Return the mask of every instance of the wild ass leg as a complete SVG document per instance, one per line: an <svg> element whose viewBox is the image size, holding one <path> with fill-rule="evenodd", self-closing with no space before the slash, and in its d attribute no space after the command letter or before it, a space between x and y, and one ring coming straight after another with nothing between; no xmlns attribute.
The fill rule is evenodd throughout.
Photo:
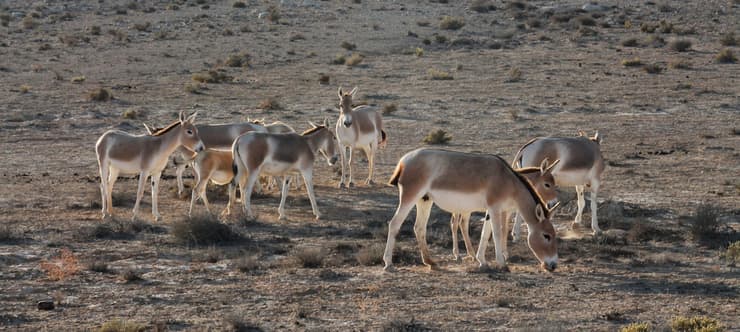
<svg viewBox="0 0 740 332"><path fill-rule="evenodd" d="M601 229L599 228L597 216L597 194L599 189L599 185L600 185L599 181L592 181L590 189L591 193L591 201L590 205L592 216L591 226L594 235L597 235L601 233Z"/></svg>
<svg viewBox="0 0 740 332"><path fill-rule="evenodd" d="M576 187L575 185L577 196L577 213L574 220L573 225L572 223L571 228L574 228L576 224L580 224L582 221L582 215L585 205L584 190L584 186L582 185L577 185Z"/></svg>
<svg viewBox="0 0 740 332"><path fill-rule="evenodd" d="M283 220L286 218L285 213L284 206L285 202L288 192L290 182L289 175L288 177L287 175L282 177L281 184L281 197L280 204L278 210L279 216L278 220ZM277 177L273 177L276 179L277 181Z"/></svg>
<svg viewBox="0 0 740 332"><path fill-rule="evenodd" d="M111 171L109 165L104 165L101 161L100 166L100 178L101 182L100 186L101 194L101 208L103 216L103 219L105 219L111 215L111 204L112 206L111 198L109 194L110 181Z"/></svg>
<svg viewBox="0 0 740 332"><path fill-rule="evenodd" d="M244 184L240 183L240 191L242 196L243 206L243 210L245 214L248 219L253 219L254 217L251 208L251 194L256 182L258 179L260 171L260 167L248 173L246 184L246 188L244 188Z"/></svg>
<svg viewBox="0 0 740 332"><path fill-rule="evenodd" d="M393 249L395 245L395 239L403 222L408 215L414 204L421 196L421 194L417 192L404 194L404 190L401 186L399 189L399 204L394 215L389 223L387 242L383 257L384 263L384 271L393 271L392 260Z"/></svg>
<svg viewBox="0 0 740 332"><path fill-rule="evenodd" d="M221 214L221 217L224 217L230 215L232 206L234 206L236 199L236 186L232 180L229 184L228 193L229 191L229 200L225 209Z"/></svg>
<svg viewBox="0 0 740 332"><path fill-rule="evenodd" d="M140 202L143 196L144 188L148 175L146 172L142 172L139 174L139 178L137 190L136 201L134 206L133 211L132 221L135 221L136 216L138 213Z"/></svg>
<svg viewBox="0 0 740 332"><path fill-rule="evenodd" d="M508 221L511 216L509 212L501 212L498 224L500 229L499 234L499 240L501 249L501 253L505 262L508 260L508 256L507 231Z"/></svg>
<svg viewBox="0 0 740 332"><path fill-rule="evenodd" d="M162 172L161 171L151 175L152 187L152 213L154 216L154 221L161 221L161 216L158 211L158 194L159 184Z"/></svg>
<svg viewBox="0 0 740 332"><path fill-rule="evenodd" d="M428 198L426 199L422 198L417 202L416 207L417 211L416 220L414 226L414 230L418 245L420 250L423 263L433 269L436 264L432 260L429 251L426 239L426 233L427 225L431 210L432 204L433 202Z"/></svg>
<svg viewBox="0 0 740 332"><path fill-rule="evenodd" d="M468 259L472 260L475 258L473 254L474 250L469 234L469 224L470 214L466 214L461 216L462 217L461 230L466 249L467 256L463 259L468 260Z"/></svg>
<svg viewBox="0 0 740 332"><path fill-rule="evenodd" d="M374 165L375 149L372 143L368 147L364 148L363 149L363 150L366 155L368 159L369 166L369 170L368 177L365 182L366 185L373 185Z"/></svg>
<svg viewBox="0 0 740 332"><path fill-rule="evenodd" d="M176 166L176 173L178 192L178 197L182 197L182 196L184 192L184 187L183 176L188 164L187 162L182 162L184 163L177 163Z"/></svg>
<svg viewBox="0 0 740 332"><path fill-rule="evenodd" d="M461 220L461 216L458 214L452 214L450 220L452 236L453 248L453 259L457 261L458 260L460 259L459 254L457 231Z"/></svg>
<svg viewBox="0 0 740 332"><path fill-rule="evenodd" d="M345 176L346 172L345 168L346 162L346 153L347 147L343 145L340 144L340 148L341 150L340 154L341 168L341 177L340 182L338 186L339 188L343 188L345 185Z"/></svg>
<svg viewBox="0 0 740 332"><path fill-rule="evenodd" d="M320 213L319 213L316 201L315 196L312 179L312 173L313 175L312 168L308 170L301 173L308 193L314 215L317 221L320 217Z"/></svg>
<svg viewBox="0 0 740 332"><path fill-rule="evenodd" d="M349 174L348 182L347 184L348 188L354 187L353 178L352 164L354 152L353 146L349 146L349 150L348 165L348 176Z"/></svg>
<svg viewBox="0 0 740 332"><path fill-rule="evenodd" d="M521 224L523 220L519 212L516 212L514 216L514 224L513 224L511 233L512 235L512 241L513 243L517 243L521 238Z"/></svg>

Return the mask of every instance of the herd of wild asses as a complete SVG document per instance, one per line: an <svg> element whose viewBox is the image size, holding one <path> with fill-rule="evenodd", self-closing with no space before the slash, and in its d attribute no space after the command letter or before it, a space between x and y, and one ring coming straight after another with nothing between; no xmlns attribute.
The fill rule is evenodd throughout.
<svg viewBox="0 0 740 332"><path fill-rule="evenodd" d="M426 241L426 227L433 203L452 214L453 254L458 258L457 229L462 225L462 234L469 257L476 259L481 267L487 266L485 253L489 237L493 237L497 264L504 266L507 258L507 222L513 213L517 214L512 232L513 241L520 240L520 226L522 219L528 227L527 243L543 268L551 272L557 265L557 236L550 218L555 210L556 186L576 186L578 210L573 223L580 223L585 204L584 191L587 186L591 192L592 229L595 234L600 232L596 212L596 198L604 165L600 149L601 138L598 133L591 137L583 133L573 137L552 137L534 138L522 146L511 164L496 155L459 152L440 149L421 148L406 153L398 162L389 183L399 190L399 204L390 222L384 256L385 270L393 270L392 255L397 233L412 208L416 207L415 233L424 264L433 267ZM137 216L146 180L151 177L152 193L152 213L156 221L161 219L157 203L159 180L170 156L178 150L193 168L195 175L189 214L199 197L210 214L210 208L205 192L208 181L229 186L229 202L223 213L230 214L238 185L246 217L253 218L250 193L261 186L259 176L281 178L281 199L278 211L280 220L285 218L285 201L291 180L297 172L302 177L316 219L320 218L313 189L313 165L319 152L332 165L341 160L340 188L354 186L352 168L353 150L361 149L367 157L369 169L365 185L373 185L375 152L388 143L381 115L376 109L366 106L352 107L352 100L358 88L346 93L340 86L338 90L339 116L333 133L326 120L321 124L311 123L312 128L298 135L290 126L280 122L269 124L260 121L226 124L195 124L196 113L188 116L181 112L178 120L163 128L155 129L147 127L149 135L134 135L118 130L109 130L97 140L96 149L101 181L102 211L104 220L112 216L112 188L119 174L139 174L138 190L133 210L133 219ZM467 231L471 212L485 212L483 228L477 252L473 258L473 248ZM180 165L177 172L178 191L183 192L182 176L185 164Z"/></svg>

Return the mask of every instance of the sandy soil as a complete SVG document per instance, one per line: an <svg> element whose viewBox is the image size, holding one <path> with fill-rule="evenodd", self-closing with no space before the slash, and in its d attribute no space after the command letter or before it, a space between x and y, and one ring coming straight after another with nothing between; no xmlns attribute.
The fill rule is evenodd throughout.
<svg viewBox="0 0 740 332"><path fill-rule="evenodd" d="M740 57L740 48L721 45L731 31L740 44L738 1L599 2L602 8L589 12L578 11L585 1L490 2L496 9L480 13L467 1L250 1L238 9L232 1L5 1L0 4L0 166L0 330L90 330L119 318L153 330L491 330L616 330L633 322L647 322L660 331L676 316L710 316L730 330L740 329L738 269L721 255L730 242L740 240L740 66L716 62L715 56L726 47ZM324 163L316 165L317 196L324 219L314 222L304 190L292 190L287 205L288 221L277 222L277 192L255 199L256 221L245 222L238 216L225 221L243 240L210 246L183 246L175 237L172 226L185 219L189 198L177 198L173 168L167 168L159 197L164 222L152 222L148 187L139 223L129 223L136 187L136 177L121 178L114 189L117 221L101 222L98 172L94 152L95 140L110 127L143 134L142 122L165 126L182 110L199 112L199 123L237 122L252 118L283 121L303 130L309 121L337 120L337 87L359 87L359 101L382 108L393 103L398 110L383 116L390 143L378 156L376 186L338 190L338 174ZM599 221L607 236L594 238L586 225L567 231L574 214L573 188L562 188L565 203L554 219L560 234L561 267L554 273L542 272L524 243L511 244L510 272L476 271L474 262L452 260L448 213L433 209L428 238L441 269L429 272L420 262L412 229L413 211L398 238L395 273L382 273L381 263L359 263L385 244L386 225L397 205L397 189L384 185L400 155L423 145L423 137L434 129L445 129L453 138L445 148L498 154L508 160L532 137L550 135L571 136L582 130L601 133L608 165L599 197ZM717 236L701 243L690 234L699 205L708 203L720 224ZM43 267L68 249L72 254L66 265L79 264L79 272L54 281ZM230 77L224 83L199 83L192 76L212 70ZM657 75L621 63L632 58L663 68ZM463 19L465 26L455 31L440 28L446 15ZM340 55L348 57L355 53L365 56L357 66L331 64ZM224 64L229 56L249 54L249 66L229 67ZM90 101L89 93L102 87L114 95L111 101ZM215 189L208 194L217 210L226 206L223 191ZM316 268L306 268L299 262L302 255L323 258ZM677 52L669 44L678 39L692 42L687 52ZM429 69L447 72L453 80L431 80ZM55 310L37 310L37 301L53 299ZM366 162L356 163L356 179L367 175ZM259 104L270 97L280 109L260 109ZM476 244L481 225L473 222L471 233ZM353 51L341 47L342 41L356 45Z"/></svg>

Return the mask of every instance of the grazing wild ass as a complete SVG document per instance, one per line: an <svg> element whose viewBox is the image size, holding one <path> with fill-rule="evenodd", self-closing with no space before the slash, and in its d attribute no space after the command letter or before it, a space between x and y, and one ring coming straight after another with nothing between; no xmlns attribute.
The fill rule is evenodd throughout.
<svg viewBox="0 0 740 332"><path fill-rule="evenodd" d="M550 271L556 268L558 258L556 233L550 221L550 210L546 210L545 203L528 180L523 176L517 173L500 157L493 155L475 154L423 148L409 152L400 159L389 183L399 188L399 205L389 224L388 238L383 258L386 270L392 270L392 256L396 236L404 220L415 204L417 213L414 228L422 259L425 265L433 267L426 241L426 228L432 204L436 203L440 208L455 214L467 215L474 211L486 210L487 216L483 229L476 257L481 267L487 266L485 254L489 236L493 233L497 264L504 266L505 262L502 245L503 215L506 211L515 209L522 213L530 229L528 241L530 249L541 263L542 267Z"/></svg>
<svg viewBox="0 0 740 332"><path fill-rule="evenodd" d="M365 183L369 185L373 183L375 154L379 147L385 146L387 136L383 128L382 119L381 114L371 107L365 106L352 107L352 99L357 91L357 86L350 93L343 93L342 88L339 86L338 93L340 101L339 105L340 115L336 125L336 133L341 149L342 174L339 186L341 189L345 184L346 175L345 168L345 164L347 164L349 174L346 183L347 187L354 187L352 169L353 152L355 148L359 148L364 152L368 159L369 165L369 173ZM347 148L349 148L348 158L346 155Z"/></svg>
<svg viewBox="0 0 740 332"><path fill-rule="evenodd" d="M520 148L513 161L512 166L526 167L536 165L546 158L551 160L560 159L560 164L551 171L558 187L569 186L576 186L578 210L572 226L581 222L583 210L585 205L584 192L584 186L590 188L591 194L591 226L594 234L599 234L601 230L598 225L597 214L597 195L600 185L600 177L605 167L605 163L600 150L601 138L597 131L593 137L589 137L582 133L577 137L546 137L533 139ZM519 239L519 229L520 221L518 217L511 232L515 241Z"/></svg>
<svg viewBox="0 0 740 332"><path fill-rule="evenodd" d="M296 171L302 175L315 217L319 219L320 215L317 207L313 189L313 166L316 155L319 151L327 160L329 165L333 165L339 157L340 151L334 134L324 125L317 125L312 123L312 128L299 135L295 133L281 134L259 133L253 132L242 135L235 141L232 148L234 159L235 176L233 181L238 182L246 216L253 219L251 207L251 196L252 190L260 174L283 177L281 199L279 209L279 219L285 218L284 206L290 181L288 175Z"/></svg>
<svg viewBox="0 0 740 332"><path fill-rule="evenodd" d="M119 130L109 130L98 139L96 145L96 152L101 180L101 189L103 218L112 216L112 188L119 174L139 174L139 180L136 200L133 210L132 221L136 218L147 178L151 175L152 181L152 213L157 221L161 219L158 209L158 190L161 174L167 163L169 157L178 147L183 146L192 151L198 152L204 150L204 145L200 138L197 127L193 123L196 113L186 118L181 111L178 121L150 135L132 135Z"/></svg>
<svg viewBox="0 0 740 332"><path fill-rule="evenodd" d="M530 181L536 191L545 202L555 199L557 196L556 186L551 171L554 166L558 164L559 160L557 160L550 165L548 159L544 159L539 167L531 167L515 169L515 171ZM467 253L467 258L473 259L473 247L469 235L469 222L470 214L463 215L457 214L453 214L450 220L451 224L453 247L453 256L456 260L460 258L458 246L457 230L462 226L461 230ZM504 228L503 234L504 238L502 245L505 260L508 256L507 251L507 243L505 240L506 229L510 213L515 212L515 209L507 212L506 216L502 224Z"/></svg>

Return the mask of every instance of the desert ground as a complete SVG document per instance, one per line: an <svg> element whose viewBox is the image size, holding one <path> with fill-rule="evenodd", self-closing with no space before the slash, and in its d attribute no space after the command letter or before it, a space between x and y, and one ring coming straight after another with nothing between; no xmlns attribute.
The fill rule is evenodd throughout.
<svg viewBox="0 0 740 332"><path fill-rule="evenodd" d="M738 0L680 1L393 1L243 0L36 1L7 0L0 2L0 330L206 331L237 330L425 331L429 330L612 331L639 325L658 331L675 329L681 317L714 320L726 330L740 330L740 253L729 248L740 239L740 69L740 13ZM256 220L246 220L239 212L219 222L205 215L201 202L193 219L187 218L188 194L178 198L172 164L165 170L159 193L160 222L153 222L149 185L137 221L130 222L138 177L125 175L114 185L114 220L102 221L95 141L110 128L144 135L143 123L161 127L174 121L180 111L199 112L195 123L232 123L251 119L280 120L303 132L310 121L337 120L337 88L358 88L357 103L379 108L389 137L387 147L378 153L374 186L363 185L368 163L359 154L355 160L355 188L339 190L337 169L318 158L314 178L322 219L314 221L304 188L291 189L287 203L288 221L277 221L278 191L255 195ZM439 268L431 271L421 263L413 230L413 210L399 234L394 259L397 272L384 273L380 259L386 241L387 225L398 203L398 189L386 184L400 156L422 146L496 154L510 161L521 145L538 136L575 136L580 131L603 136L601 148L608 163L597 200L602 236L592 236L589 224L569 228L575 214L574 188L560 188L562 205L552 220L559 232L559 268L553 273L542 271L525 243L510 243L508 269L478 270L476 262L452 259L449 213L433 208L427 237ZM210 186L209 197L217 214L228 202L224 189ZM444 146L425 143L424 138L434 130L444 130L451 138ZM470 234L477 247L482 215L475 213ZM38 310L38 301L53 301L54 310ZM583 219L591 222L588 205Z"/></svg>

